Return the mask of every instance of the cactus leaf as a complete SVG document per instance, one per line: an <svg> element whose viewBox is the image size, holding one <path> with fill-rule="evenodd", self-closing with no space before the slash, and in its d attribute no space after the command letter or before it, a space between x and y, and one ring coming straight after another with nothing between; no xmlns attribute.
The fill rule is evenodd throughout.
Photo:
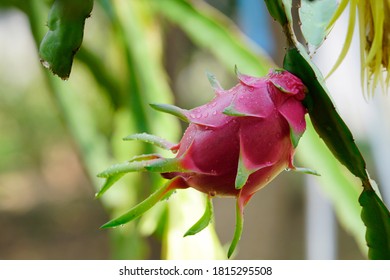
<svg viewBox="0 0 390 280"><path fill-rule="evenodd" d="M243 216L243 207L245 207L241 204L239 198L236 203L236 222L234 235L232 241L228 250L228 255L227 253L228 258L230 258L234 252L237 246L242 234L243 230L244 217Z"/></svg>
<svg viewBox="0 0 390 280"><path fill-rule="evenodd" d="M145 171L145 166L149 161L127 161L127 162L116 164L113 165L97 175L99 177L104 178L108 178L114 175L131 172L144 171Z"/></svg>
<svg viewBox="0 0 390 280"><path fill-rule="evenodd" d="M223 90L224 92L224 90L216 78L215 75L209 72L206 72L207 77L212 87L217 94L221 93Z"/></svg>
<svg viewBox="0 0 390 280"><path fill-rule="evenodd" d="M302 173L316 176L320 176L322 175L315 170L309 168L299 167L295 167L291 169L293 171Z"/></svg>
<svg viewBox="0 0 390 280"><path fill-rule="evenodd" d="M102 187L99 191L99 192L95 194L95 198L100 198L109 188L123 176L124 176L124 173L120 173L120 174L113 175L106 178L105 182Z"/></svg>
<svg viewBox="0 0 390 280"><path fill-rule="evenodd" d="M186 171L180 164L180 160L176 158L160 158L162 159L152 161L146 165L144 166L145 170L152 172L164 173L169 172L177 172L182 171L180 172Z"/></svg>
<svg viewBox="0 0 390 280"><path fill-rule="evenodd" d="M168 104L150 104L150 105L153 109L173 115L186 122L189 123L190 121L188 117L188 111L184 109L178 107L174 105Z"/></svg>
<svg viewBox="0 0 390 280"><path fill-rule="evenodd" d="M140 161L144 161L156 159L160 159L161 157L160 155L156 154L145 154L141 155L138 155L133 157L128 161L131 162Z"/></svg>
<svg viewBox="0 0 390 280"><path fill-rule="evenodd" d="M205 212L204 213L200 219L185 233L183 237L189 236L190 235L194 235L198 233L207 227L211 222L213 218L213 206L212 201L210 196L208 196L206 204Z"/></svg>
<svg viewBox="0 0 390 280"><path fill-rule="evenodd" d="M101 228L110 228L125 224L137 218L154 206L158 202L173 188L175 188L175 182L178 178L174 178L158 189L156 191L143 201L129 210L129 211L122 215L117 218L110 221L101 226Z"/></svg>
<svg viewBox="0 0 390 280"><path fill-rule="evenodd" d="M241 189L246 183L249 177L253 172L246 167L243 160L242 153L240 153L239 161L238 164L238 168L235 183L235 188L237 189Z"/></svg>
<svg viewBox="0 0 390 280"><path fill-rule="evenodd" d="M164 139L157 136L145 133L139 133L141 134L136 134L130 135L122 139L127 141L130 140L138 140L155 145L155 146L168 150L170 150L176 145Z"/></svg>
<svg viewBox="0 0 390 280"><path fill-rule="evenodd" d="M238 111L236 108L235 109L233 104L231 104L231 105L227 107L223 110L223 114L230 116L234 116L243 117L252 116L252 115L242 112Z"/></svg>

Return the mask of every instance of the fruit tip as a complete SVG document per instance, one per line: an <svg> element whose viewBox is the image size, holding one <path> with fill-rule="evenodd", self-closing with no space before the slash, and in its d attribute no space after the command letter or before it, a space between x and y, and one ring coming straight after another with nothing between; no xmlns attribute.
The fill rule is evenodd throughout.
<svg viewBox="0 0 390 280"><path fill-rule="evenodd" d="M206 71L206 75L209 81L209 82L214 90L217 92L223 91L223 88L222 87L216 78L215 75L210 72Z"/></svg>

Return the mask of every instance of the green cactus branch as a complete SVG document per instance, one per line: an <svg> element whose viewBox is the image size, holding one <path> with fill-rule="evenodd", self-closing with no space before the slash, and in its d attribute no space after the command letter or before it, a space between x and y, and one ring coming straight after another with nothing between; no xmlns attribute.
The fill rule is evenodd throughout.
<svg viewBox="0 0 390 280"><path fill-rule="evenodd" d="M49 13L47 24L49 29L45 36L42 40L39 49L39 54L43 65L61 78L64 79L68 79L71 71L74 56L80 47L83 39L85 19L90 15L93 5L93 0L85 0L81 1L77 0L56 0L53 4Z"/></svg>
<svg viewBox="0 0 390 280"><path fill-rule="evenodd" d="M335 157L344 165L348 168L351 173L360 178L363 188L363 192L360 197L359 201L362 207L362 212L361 217L367 229L366 235L366 239L369 250L368 258L375 259L390 259L390 234L389 230L390 226L390 214L388 210L376 193L373 188L367 171L365 161L358 148L348 127L337 112L330 98L321 73L311 61L305 49L297 39L292 26L292 2L288 0L272 1L265 0L270 13L281 25L286 36L288 47L284 60L284 68L302 79L308 90L305 100L305 104L314 127L319 136L321 137Z"/></svg>

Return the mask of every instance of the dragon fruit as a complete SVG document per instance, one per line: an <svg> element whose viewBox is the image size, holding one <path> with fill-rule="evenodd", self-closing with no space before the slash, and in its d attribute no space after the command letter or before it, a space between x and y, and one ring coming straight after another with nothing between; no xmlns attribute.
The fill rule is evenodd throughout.
<svg viewBox="0 0 390 280"><path fill-rule="evenodd" d="M296 146L306 127L305 119L306 109L301 102L305 97L306 89L301 80L285 70L271 70L267 77L259 78L239 73L236 68L239 83L229 90L224 90L212 74L207 74L216 95L210 102L188 111L172 105L151 104L154 109L172 114L190 123L179 143L174 144L155 136L145 133L128 136L124 140L142 140L171 151L177 155L172 158L164 158L156 154L137 156L127 162L115 165L98 175L107 179L98 196L102 194L116 181L127 172L142 171L157 172L170 181L144 201L120 217L105 224L102 228L113 227L131 221L149 209L166 195L169 191L177 189L193 188L206 194L208 198L207 208L203 216L185 235L192 235L207 227L212 218L212 206L211 199L216 196L228 196L236 198L236 226L234 236L228 252L228 258L233 253L242 233L244 208L252 196L285 169L311 172L293 165L293 158Z"/></svg>

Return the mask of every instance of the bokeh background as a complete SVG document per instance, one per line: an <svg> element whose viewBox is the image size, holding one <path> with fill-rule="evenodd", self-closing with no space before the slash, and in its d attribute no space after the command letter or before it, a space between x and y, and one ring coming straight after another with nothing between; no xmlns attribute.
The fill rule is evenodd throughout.
<svg viewBox="0 0 390 280"><path fill-rule="evenodd" d="M125 160L150 148L138 144L123 142L122 137L144 129L176 142L185 126L176 120L154 113L143 104L165 101L189 109L210 100L213 95L204 71L213 72L225 89L235 84L234 65L238 65L241 72L260 75L252 66L269 60L281 66L286 44L280 28L269 16L262 0L225 0L191 1L196 9L211 19L200 23L189 15L180 18L170 10L152 2L167 2L149 0L113 1L96 1L91 17L86 20L84 44L76 57L70 79L64 82L49 73L39 62L37 44L46 30L45 24L51 1L32 1L25 6L18 1L4 1L0 6L0 259L101 259L222 258L233 233L235 212L233 199L214 198L215 229L205 233L208 237L188 237L184 244L181 236L185 231L174 233L181 224L192 224L191 212L201 213L203 202L197 193L175 194L162 206L138 222L111 230L99 230L102 224L143 199L162 179L133 174L124 182L114 186L106 198L97 200L93 197L103 182L94 176L113 163ZM332 161L309 133L304 137L297 153L297 162L317 168L324 178L320 179L285 171L253 198L246 208L244 231L235 259L365 259L363 227L359 219L359 207L356 200L360 186L344 169ZM360 90L358 37L344 63L327 81L334 101L340 113L350 127L368 163L368 169L380 187L385 200L389 202L387 171L389 156L388 98L377 92L374 98L365 100ZM347 20L345 16L338 22L325 42L312 58L325 75L335 61L344 41ZM224 48L229 41L241 55L233 56ZM230 38L212 36L226 31ZM246 53L253 54L245 59Z"/></svg>

